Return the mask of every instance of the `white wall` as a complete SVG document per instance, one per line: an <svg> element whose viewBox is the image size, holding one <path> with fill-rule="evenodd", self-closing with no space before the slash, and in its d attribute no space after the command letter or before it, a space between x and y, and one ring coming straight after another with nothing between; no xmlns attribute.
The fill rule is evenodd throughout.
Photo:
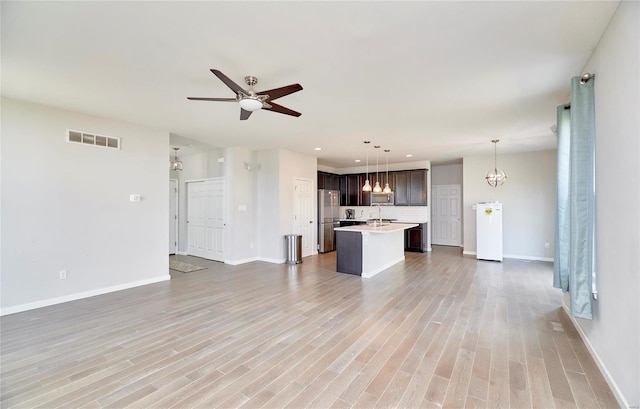
<svg viewBox="0 0 640 409"><path fill-rule="evenodd" d="M2 134L1 191L2 200L1 305L3 314L15 312L142 284L168 279L168 188L167 167L168 133L49 107L3 98L1 129ZM122 138L120 151L65 142L67 128ZM129 202L129 194L142 195L142 202ZM68 278L60 281L58 273L67 269Z"/></svg>
<svg viewBox="0 0 640 409"><path fill-rule="evenodd" d="M282 149L276 149L257 152L256 160L261 166L258 176L257 197L258 207L256 219L257 223L258 259L274 262L284 262L286 258L284 236L294 232L293 207L293 197L294 178L310 179L316 191L317 168L316 157L298 154ZM317 242L314 229L313 243ZM314 207L313 215L318 212Z"/></svg>
<svg viewBox="0 0 640 409"><path fill-rule="evenodd" d="M280 218L278 236L272 239L278 243L278 252L283 259L285 259L285 248L284 235L295 233L294 226L294 178L311 180L313 193L317 190L317 159L311 156L294 153L286 150L279 149L279 186ZM314 226L317 226L317 198L313 203ZM311 243L317 243L317 230L313 229L314 235L311 239Z"/></svg>
<svg viewBox="0 0 640 409"><path fill-rule="evenodd" d="M597 279L599 299L594 302L593 321L578 319L579 327L603 368L610 376L618 393L629 407L640 407L640 259L637 254L640 247L640 103L640 54L640 4L636 1L623 1L583 72L595 73L596 173L596 245Z"/></svg>
<svg viewBox="0 0 640 409"><path fill-rule="evenodd" d="M254 218L256 214L257 200L257 194L256 190L258 166L255 162L252 152L245 148L236 147L224 149L225 164L226 202L225 232L227 239L225 243L225 263L237 264L254 260L257 254L256 243L256 224ZM250 169L244 164L249 164Z"/></svg>
<svg viewBox="0 0 640 409"><path fill-rule="evenodd" d="M256 211L256 236L258 241L257 254L260 259L273 262L284 262L285 259L280 250L280 243L275 235L279 232L280 214L280 191L279 168L279 150L265 150L257 152L257 162L261 164L261 168L257 175L258 184L256 188L258 205Z"/></svg>
<svg viewBox="0 0 640 409"><path fill-rule="evenodd" d="M431 172L432 172L431 177L432 185L453 185L457 184L462 185L463 179L463 164L454 164L452 165L433 165Z"/></svg>
<svg viewBox="0 0 640 409"><path fill-rule="evenodd" d="M504 185L494 188L488 185L485 179L486 174L494 165L494 155L467 157L463 158L463 179L464 253L475 254L476 248L475 210L471 207L476 203L482 201L498 201L503 203L503 252L506 257L552 260L553 256L556 196L556 150L504 155L498 155L498 167L507 173L507 179ZM545 249L545 243L549 243L549 248Z"/></svg>

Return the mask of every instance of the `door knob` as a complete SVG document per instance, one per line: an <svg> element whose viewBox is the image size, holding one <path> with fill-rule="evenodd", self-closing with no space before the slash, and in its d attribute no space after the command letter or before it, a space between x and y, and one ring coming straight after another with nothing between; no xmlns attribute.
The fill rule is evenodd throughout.
<svg viewBox="0 0 640 409"><path fill-rule="evenodd" d="M312 222L314 221L309 221L310 224L314 223Z"/></svg>

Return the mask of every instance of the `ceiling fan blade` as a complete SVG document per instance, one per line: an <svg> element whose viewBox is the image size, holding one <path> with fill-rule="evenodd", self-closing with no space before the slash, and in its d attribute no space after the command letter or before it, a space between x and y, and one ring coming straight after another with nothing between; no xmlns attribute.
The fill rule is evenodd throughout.
<svg viewBox="0 0 640 409"><path fill-rule="evenodd" d="M274 100L282 97L299 91L303 89L300 84L292 84L290 85L274 89L263 91L256 93L259 95L267 95L269 96L268 100Z"/></svg>
<svg viewBox="0 0 640 409"><path fill-rule="evenodd" d="M234 98L214 98L196 97L188 97L186 98L190 100L209 101L217 101L234 102L238 100Z"/></svg>
<svg viewBox="0 0 640 409"><path fill-rule="evenodd" d="M232 90L237 94L240 93L246 96L249 96L250 94L233 81L220 71L215 69L210 69L211 72L215 75L223 82Z"/></svg>
<svg viewBox="0 0 640 409"><path fill-rule="evenodd" d="M262 109L293 116L298 117L302 114L300 113L292 110L280 105L270 102L271 107L263 107Z"/></svg>
<svg viewBox="0 0 640 409"><path fill-rule="evenodd" d="M252 113L254 111L249 111L241 108L241 111L240 120L247 120Z"/></svg>

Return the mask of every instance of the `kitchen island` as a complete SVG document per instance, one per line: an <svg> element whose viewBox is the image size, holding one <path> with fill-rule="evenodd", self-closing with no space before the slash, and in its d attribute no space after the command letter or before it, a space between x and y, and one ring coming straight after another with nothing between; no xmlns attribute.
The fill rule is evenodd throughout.
<svg viewBox="0 0 640 409"><path fill-rule="evenodd" d="M379 273L404 259L404 231L418 225L405 223L384 223L380 225L361 225L335 228L336 237L337 265L337 272L358 275L367 278L371 277Z"/></svg>

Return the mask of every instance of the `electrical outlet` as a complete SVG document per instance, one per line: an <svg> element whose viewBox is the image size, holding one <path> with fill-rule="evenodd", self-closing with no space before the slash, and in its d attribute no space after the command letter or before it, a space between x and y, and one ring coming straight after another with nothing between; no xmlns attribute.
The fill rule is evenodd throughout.
<svg viewBox="0 0 640 409"><path fill-rule="evenodd" d="M545 249L549 249L550 245L547 241L545 244Z"/></svg>
<svg viewBox="0 0 640 409"><path fill-rule="evenodd" d="M67 279L67 271L65 270L63 270L59 272L59 279L62 280Z"/></svg>

